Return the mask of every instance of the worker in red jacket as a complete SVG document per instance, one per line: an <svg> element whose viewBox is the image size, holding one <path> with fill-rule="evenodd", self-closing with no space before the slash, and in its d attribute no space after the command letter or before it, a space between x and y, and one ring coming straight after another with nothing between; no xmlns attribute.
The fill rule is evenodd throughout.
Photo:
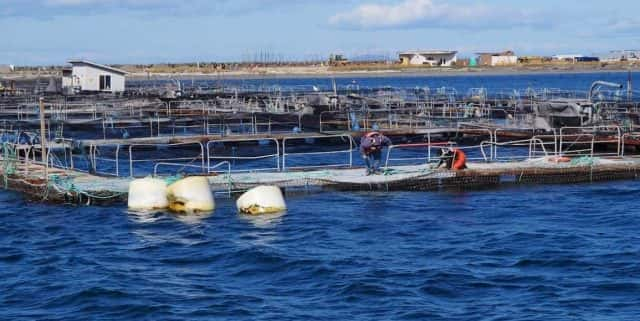
<svg viewBox="0 0 640 321"><path fill-rule="evenodd" d="M440 162L438 163L437 168L445 168L451 170L462 170L467 168L466 163L466 157L465 153L461 150L456 148L448 148L441 150Z"/></svg>

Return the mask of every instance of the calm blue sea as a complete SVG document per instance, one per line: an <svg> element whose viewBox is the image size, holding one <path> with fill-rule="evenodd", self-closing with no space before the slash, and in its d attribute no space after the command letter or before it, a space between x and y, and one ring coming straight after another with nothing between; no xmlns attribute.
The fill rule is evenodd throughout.
<svg viewBox="0 0 640 321"><path fill-rule="evenodd" d="M183 86L224 86L228 88L242 87L250 89L256 89L279 88L285 90L309 90L314 86L321 90L331 90L334 81L339 88L362 89L387 87L411 89L427 87L434 91L438 88L445 87L454 88L459 94L464 95L471 88L484 88L491 93L511 92L515 89L523 92L528 88L540 89L542 88L567 90L587 92L594 81L601 80L618 83L626 86L629 76L628 72L598 72L596 73L545 73L493 75L487 74L473 74L464 76L448 75L409 75L392 77L388 76L363 76L316 77L286 78L272 77L245 79L234 79L182 80ZM640 72L631 72L632 88L640 88ZM148 85L155 84L159 85L167 82L160 81L142 81L130 82L134 85L144 84Z"/></svg>
<svg viewBox="0 0 640 321"><path fill-rule="evenodd" d="M338 192L300 193L287 196L289 211L280 216L252 217L237 215L232 198L218 198L216 212L208 216L178 216L167 213L142 215L127 212L125 205L102 207L53 206L27 202L18 194L0 191L0 320L637 320L640 313L640 181L620 181L603 183L568 185L536 185L461 192ZM477 76L447 80L451 82L478 81ZM557 77L580 77L589 77L581 74Z"/></svg>

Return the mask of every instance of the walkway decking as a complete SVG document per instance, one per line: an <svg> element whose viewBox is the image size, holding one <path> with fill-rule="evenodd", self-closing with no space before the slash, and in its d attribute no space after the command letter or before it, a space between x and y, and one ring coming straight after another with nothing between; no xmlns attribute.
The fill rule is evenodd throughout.
<svg viewBox="0 0 640 321"><path fill-rule="evenodd" d="M453 188L460 189L503 184L540 183L566 183L637 178L640 167L640 158L582 158L566 163L555 163L546 158L539 158L520 162L490 163L470 163L468 169L460 171L436 170L427 165L403 166L395 166L385 170L385 174L366 176L363 168L324 169L305 171L236 173L208 176L212 191L224 193L239 191L260 185L276 185L286 189L299 189L322 188L365 191L372 190L390 191L395 190L433 190ZM43 179L43 166L32 163L28 165L16 164L11 168L11 172L0 171L4 179L4 188L24 193L27 198L42 201L87 204L100 204L126 201L129 182L134 178L103 177L73 170L49 169L48 180Z"/></svg>

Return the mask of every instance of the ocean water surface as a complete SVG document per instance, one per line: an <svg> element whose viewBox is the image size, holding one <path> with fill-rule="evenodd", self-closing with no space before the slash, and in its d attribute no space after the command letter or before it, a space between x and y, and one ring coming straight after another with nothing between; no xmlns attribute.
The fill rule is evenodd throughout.
<svg viewBox="0 0 640 321"><path fill-rule="evenodd" d="M272 76L256 77L249 79L227 79L223 78L207 79L191 79L185 78L181 80L182 84L187 87L210 86L223 86L228 89L239 88L258 90L280 89L285 90L311 90L314 86L320 90L331 92L334 80L337 88L354 90L361 89L388 87L408 89L421 88L428 88L434 92L439 88L446 87L455 89L459 95L465 95L471 88L484 88L490 93L512 93L514 89L520 91L522 95L527 88L540 89L556 89L587 92L594 81L601 80L625 85L629 79L629 73L622 71L564 73L560 71L556 73L550 72L525 74L521 73L505 74L485 74L481 73L462 75L435 74L431 75L409 74L400 76L386 75L377 76L372 74L367 76L355 75L351 76L347 75L315 77L304 77L292 78L284 76ZM162 86L167 84L166 80L147 79L128 82L128 86ZM640 72L634 71L631 75L632 86L640 77Z"/></svg>
<svg viewBox="0 0 640 321"><path fill-rule="evenodd" d="M220 198L214 215L198 217L160 213L145 215L128 213L125 206L85 208L30 204L14 193L0 192L0 320L212 320L298 320L373 319L410 320L634 320L640 312L640 238L637 232L640 228L640 184L636 180L593 184L528 186L461 192L351 193L331 192L294 194L287 197L289 211L280 216L252 217L237 215L232 199Z"/></svg>

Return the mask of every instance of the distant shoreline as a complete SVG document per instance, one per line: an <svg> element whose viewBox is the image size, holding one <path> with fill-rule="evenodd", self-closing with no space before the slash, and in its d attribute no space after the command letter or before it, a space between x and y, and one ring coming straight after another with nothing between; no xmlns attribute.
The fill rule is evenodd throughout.
<svg viewBox="0 0 640 321"><path fill-rule="evenodd" d="M555 74L617 73L640 72L640 65L633 64L625 65L617 63L604 66L584 65L534 66L488 67L458 68L417 68L395 69L373 68L366 70L331 69L325 66L279 67L266 67L251 69L202 73L198 72L132 72L127 75L127 79L131 81L158 80L168 80L172 79L187 80L197 79L202 80L282 79L345 78L425 77L493 76L526 75ZM59 73L55 72L43 73L39 75L35 72L14 72L10 73L0 74L0 80L31 80L40 78L60 77Z"/></svg>
<svg viewBox="0 0 640 321"><path fill-rule="evenodd" d="M550 68L544 69L506 68L431 69L407 70L379 70L357 71L333 71L311 72L267 72L255 73L243 71L239 72L223 72L215 74L205 73L152 73L148 74L140 73L133 73L128 75L128 79L135 81L140 81L149 79L154 80L166 80L170 79L187 80L195 79L200 80L218 79L222 80L261 79L302 79L325 78L336 78L340 79L349 78L354 78L419 77L431 76L436 77L481 76L537 75L542 74L576 74L599 73L625 73L629 71L636 72L640 72L640 67L634 67L627 69L620 68L602 69L554 69Z"/></svg>

